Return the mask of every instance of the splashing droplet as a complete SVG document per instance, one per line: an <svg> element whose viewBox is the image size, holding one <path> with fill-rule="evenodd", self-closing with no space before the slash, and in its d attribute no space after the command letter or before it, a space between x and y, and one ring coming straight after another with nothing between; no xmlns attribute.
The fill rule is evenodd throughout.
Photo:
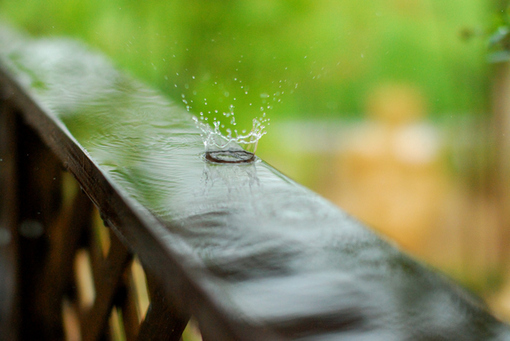
<svg viewBox="0 0 510 341"><path fill-rule="evenodd" d="M266 118L258 119L253 119L251 132L247 133L244 129L240 135L236 129L233 133L231 129L226 130L226 135L221 132L220 128L223 126L220 121L214 118L213 127L206 123L206 119L202 114L200 119L194 116L193 119L197 127L201 130L201 134L205 148L207 160L215 162L230 163L248 162L254 160L258 142L262 136L266 134L265 127ZM234 122L233 117L233 112L231 123Z"/></svg>

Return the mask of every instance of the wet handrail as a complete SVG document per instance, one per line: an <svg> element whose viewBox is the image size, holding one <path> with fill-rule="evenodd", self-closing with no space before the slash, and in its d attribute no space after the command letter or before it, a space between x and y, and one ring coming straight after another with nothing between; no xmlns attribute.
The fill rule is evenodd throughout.
<svg viewBox="0 0 510 341"><path fill-rule="evenodd" d="M14 108L14 112L51 150L60 162L77 180L122 244L139 257L148 274L156 279L173 314L195 317L205 340L409 340L413 339L486 340L509 339L509 328L494 318L480 302L446 279L407 256L321 197L294 182L258 158L243 164L219 164L210 162L205 155L200 134L189 114L162 95L119 71L107 59L71 40L55 39L33 39L2 29L0 33L0 85L3 106ZM120 250L118 259L126 259Z"/></svg>

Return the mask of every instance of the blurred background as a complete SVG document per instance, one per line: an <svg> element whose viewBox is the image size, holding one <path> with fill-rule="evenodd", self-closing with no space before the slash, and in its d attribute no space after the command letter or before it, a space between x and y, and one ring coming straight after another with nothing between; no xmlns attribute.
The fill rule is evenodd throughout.
<svg viewBox="0 0 510 341"><path fill-rule="evenodd" d="M499 315L510 321L510 72L509 66L510 28L506 1L482 0L220 0L129 1L125 0L56 1L0 0L0 19L36 36L66 36L81 40L108 55L121 68L164 92L191 113L225 121L226 130L230 122L221 114L234 110L238 130L250 130L252 119L265 116L271 120L266 134L260 141L257 154L290 177L321 194L428 264L442 270L485 298Z"/></svg>

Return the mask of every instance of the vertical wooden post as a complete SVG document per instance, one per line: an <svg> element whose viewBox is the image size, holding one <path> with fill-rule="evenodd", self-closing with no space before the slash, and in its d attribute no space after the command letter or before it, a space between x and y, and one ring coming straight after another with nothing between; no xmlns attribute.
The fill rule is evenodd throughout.
<svg viewBox="0 0 510 341"><path fill-rule="evenodd" d="M0 89L0 273L2 277L0 281L0 340L18 340L18 335L17 328L19 324L18 299L17 286L18 282L17 277L17 237L15 231L17 213L16 172L16 164L15 160L16 150L15 138L14 134L15 120L13 110L9 107L4 94Z"/></svg>
<svg viewBox="0 0 510 341"><path fill-rule="evenodd" d="M55 157L44 145L40 139L22 120L21 115L15 115L15 139L17 148L16 157L16 179L14 183L16 194L15 206L17 206L16 229L17 238L19 242L18 247L20 314L20 339L35 340L62 340L64 335L61 322L61 312L43 305L38 298L41 294L45 265L48 261L49 251L49 237L47 233L50 225L60 210L60 181L61 169ZM60 298L55 297L57 306L60 307Z"/></svg>

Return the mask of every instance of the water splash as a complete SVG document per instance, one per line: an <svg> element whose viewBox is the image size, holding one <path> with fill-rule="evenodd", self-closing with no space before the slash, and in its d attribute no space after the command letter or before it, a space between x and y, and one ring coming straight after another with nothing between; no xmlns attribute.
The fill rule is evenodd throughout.
<svg viewBox="0 0 510 341"><path fill-rule="evenodd" d="M250 153L252 158L257 150L257 146L259 141L266 133L265 129L269 119L266 118L264 114L262 118L254 118L252 121L252 128L250 132L242 131L240 134L235 128L233 132L230 128L225 129L226 134L223 134L221 130L222 125L220 121L215 119L212 127L206 122L202 114L200 119L195 116L192 117L196 125L200 130L206 153L231 152L245 152ZM231 123L235 122L232 115L224 116L232 118ZM236 154L240 155L243 153L238 153Z"/></svg>
<svg viewBox="0 0 510 341"><path fill-rule="evenodd" d="M260 93L252 92L249 86L237 77L233 77L233 81L239 83L240 89L229 87L228 81L224 84L213 80L210 90L212 97L198 95L198 91L194 90L191 94L185 91L180 95L187 111L192 113L194 108L196 114L200 109L200 114L193 117L196 125L200 130L206 152L205 157L211 161L208 157L214 155L219 158L217 162L244 162L254 160L258 142L265 133L266 126L270 125L269 120L266 116L266 112L272 110L274 105L281 102L280 96L284 94L281 86L288 81L271 82L273 90ZM257 118L252 119L252 125L251 130L238 129L235 114L236 105L251 112L256 111ZM230 101L230 105L226 108L219 108ZM187 83L184 88L190 89Z"/></svg>

